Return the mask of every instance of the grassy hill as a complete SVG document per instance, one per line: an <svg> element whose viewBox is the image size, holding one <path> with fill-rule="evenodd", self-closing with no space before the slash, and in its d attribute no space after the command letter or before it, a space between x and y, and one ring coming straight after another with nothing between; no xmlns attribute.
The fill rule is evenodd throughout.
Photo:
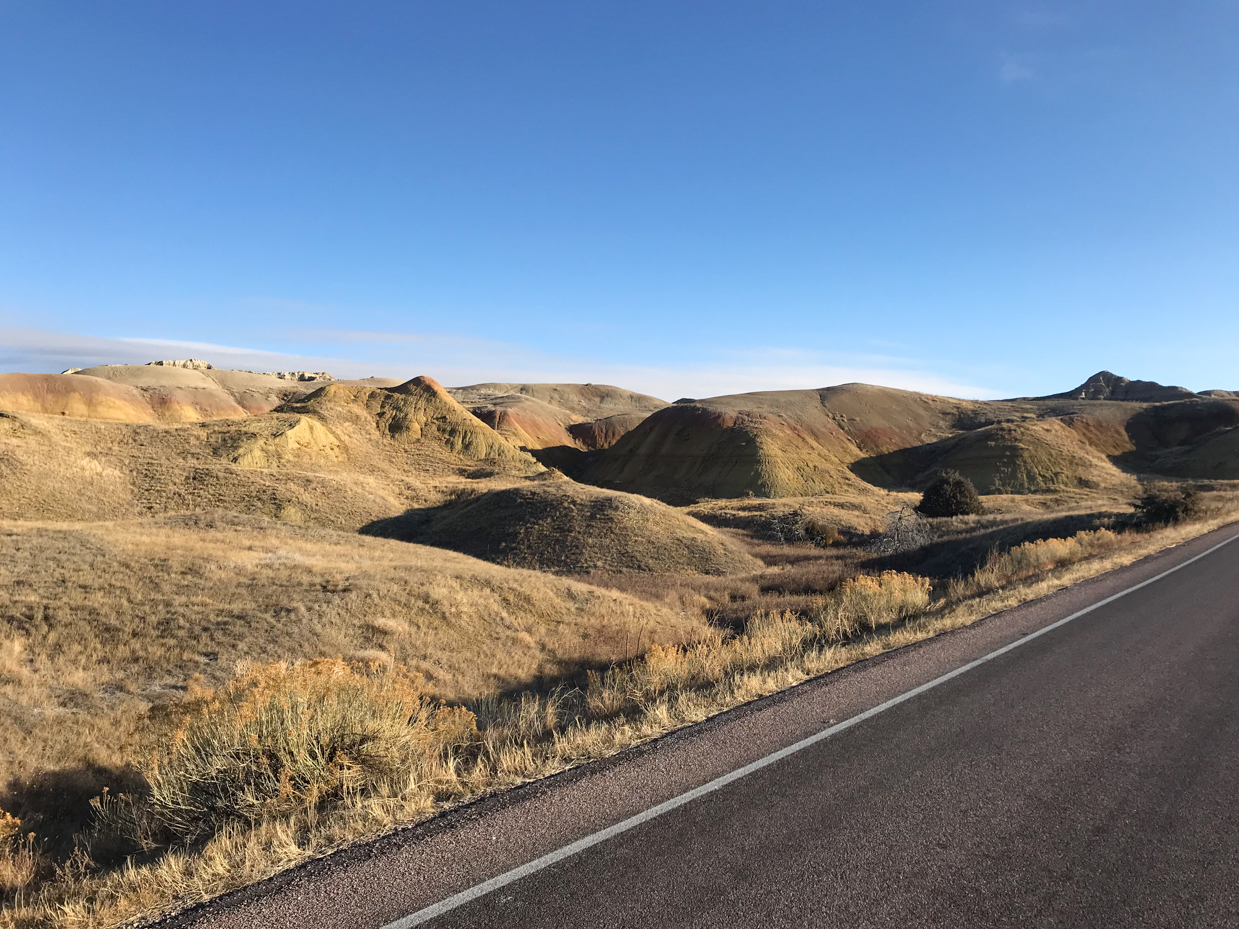
<svg viewBox="0 0 1239 929"><path fill-rule="evenodd" d="M596 571L718 575L755 570L762 565L729 537L675 509L645 497L587 487L565 480L493 490L367 526L365 532L448 548L501 564L567 574L585 574Z"/></svg>

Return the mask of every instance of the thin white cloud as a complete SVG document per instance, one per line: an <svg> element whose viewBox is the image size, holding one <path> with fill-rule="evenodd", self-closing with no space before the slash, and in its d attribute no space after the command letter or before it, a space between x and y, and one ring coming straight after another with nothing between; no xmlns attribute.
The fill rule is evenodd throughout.
<svg viewBox="0 0 1239 929"><path fill-rule="evenodd" d="M141 346L177 351L182 353L195 352L229 356L235 355L251 357L285 357L285 353L207 343L203 342L152 338L120 337L114 341Z"/></svg>
<svg viewBox="0 0 1239 929"><path fill-rule="evenodd" d="M999 71L999 79L1005 83L1010 83L1033 80L1037 74L1027 56L1004 54Z"/></svg>
<svg viewBox="0 0 1239 929"><path fill-rule="evenodd" d="M977 399L997 397L996 391L943 376L911 361L859 355L844 363L799 350L763 349L722 354L683 365L637 365L579 361L493 341L408 334L352 333L352 339L330 332L314 332L314 344L350 346L349 357L283 352L192 341L130 337L107 338L24 329L0 329L0 370L51 371L113 363L142 364L156 359L196 357L218 366L256 370L325 370L341 378L381 376L405 379L425 373L452 387L484 382L536 382L609 383L672 400L686 396L698 398L763 390L818 388L851 381Z"/></svg>

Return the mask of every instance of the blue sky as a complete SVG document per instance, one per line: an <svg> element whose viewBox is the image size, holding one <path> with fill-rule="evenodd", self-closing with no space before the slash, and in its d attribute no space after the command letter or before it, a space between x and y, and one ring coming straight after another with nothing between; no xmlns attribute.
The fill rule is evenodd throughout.
<svg viewBox="0 0 1239 929"><path fill-rule="evenodd" d="M503 379L608 381L673 398L861 380L984 398L1065 390L1099 369L1201 389L1239 387L1239 2L764 2L225 2L0 2L0 370L56 370L71 365L192 356L247 369L310 367L345 374L433 375L450 384Z"/></svg>

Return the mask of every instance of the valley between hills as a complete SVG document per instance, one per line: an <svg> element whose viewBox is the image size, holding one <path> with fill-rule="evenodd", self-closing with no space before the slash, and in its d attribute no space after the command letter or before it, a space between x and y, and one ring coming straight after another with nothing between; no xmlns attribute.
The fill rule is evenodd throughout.
<svg viewBox="0 0 1239 929"><path fill-rule="evenodd" d="M1239 392L1198 392L1100 373L1061 395L975 402L861 384L669 401L606 385L490 383L447 389L431 378L338 380L323 372L242 373L185 360L39 374L0 374L0 918L0 925L115 925L239 887L330 848L430 814L448 804L592 759L865 656L963 623L1229 521L1239 502ZM291 767L274 772L270 798L248 780L250 807L233 806L224 792L202 807L170 807L163 791L203 707L261 707L278 686L324 706L345 690L416 717L423 735L400 734L375 771L341 749L303 782ZM934 519L916 513L921 494L946 471L960 474L979 492L980 512ZM1156 495L1192 502L1171 521L1135 505Z"/></svg>

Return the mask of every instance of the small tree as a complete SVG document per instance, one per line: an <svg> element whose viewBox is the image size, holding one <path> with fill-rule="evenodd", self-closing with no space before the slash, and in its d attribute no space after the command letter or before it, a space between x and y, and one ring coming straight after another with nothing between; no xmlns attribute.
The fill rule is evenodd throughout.
<svg viewBox="0 0 1239 929"><path fill-rule="evenodd" d="M978 493L970 480L954 470L947 470L940 473L924 492L921 502L916 508L918 512L927 517L948 517L982 513L983 509Z"/></svg>
<svg viewBox="0 0 1239 929"><path fill-rule="evenodd" d="M1201 511L1201 502L1199 490L1190 485L1179 486L1151 485L1145 488L1141 496L1134 506L1145 522L1152 525L1164 525L1177 524L1197 518Z"/></svg>

